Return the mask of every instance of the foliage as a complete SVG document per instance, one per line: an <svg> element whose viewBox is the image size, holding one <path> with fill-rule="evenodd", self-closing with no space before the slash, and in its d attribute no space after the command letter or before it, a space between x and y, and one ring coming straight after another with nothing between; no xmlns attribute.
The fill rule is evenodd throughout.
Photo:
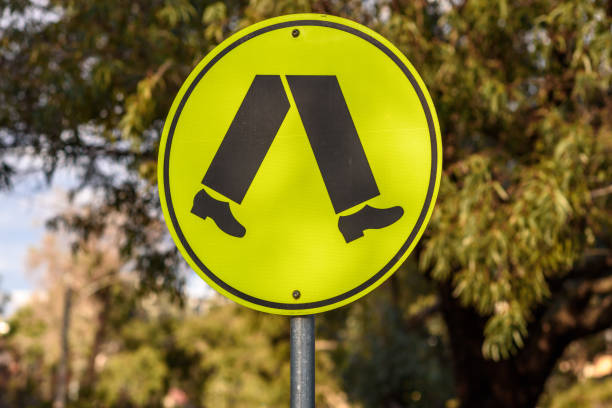
<svg viewBox="0 0 612 408"><path fill-rule="evenodd" d="M555 398L549 408L602 408L612 404L612 378L603 379L589 380L583 383L579 383L566 390L561 391Z"/></svg>
<svg viewBox="0 0 612 408"><path fill-rule="evenodd" d="M202 299L188 298L183 306L167 294L141 294L133 278L137 275L114 257L107 244L121 240L121 234L110 226L105 236L87 241L73 253L58 245L62 236L50 235L31 253L39 269L41 288L47 295L32 300L13 315L7 344L17 357L15 379L4 396L16 405L43 406L50 402L60 356L59 351L63 287L71 281L74 294L69 341L72 392L71 405L80 407L121 406L138 407L157 406L172 398L173 391L183 393L190 405L224 407L285 407L289 398L289 321L285 317L265 315L238 306L218 296ZM452 394L446 356L444 327L438 315L425 313L435 302L431 285L414 271L402 274L403 294L395 293L401 285L388 286L362 304L356 304L317 318L316 366L317 407L376 407L400 403L404 406L441 406ZM398 308L394 301L406 305L405 316L397 316ZM110 284L109 298L100 295L104 289L100 282ZM123 271L108 282L109 271ZM94 369L93 381L89 369Z"/></svg>
<svg viewBox="0 0 612 408"><path fill-rule="evenodd" d="M134 351L119 353L110 358L101 374L97 389L102 396L101 401L104 405L115 406L123 402L127 402L137 406L146 406L156 398L161 399L163 388L163 381L166 374L166 367L163 362L159 351L146 346Z"/></svg>
<svg viewBox="0 0 612 408"><path fill-rule="evenodd" d="M384 291L352 306L346 319L346 326L342 334L344 354L341 360L345 388L354 401L359 401L366 407L392 406L396 403L403 407L440 407L453 396L451 377L449 373L449 359L448 350L445 344L445 332L439 317L434 316L418 321L415 317L429 306L431 296L423 287L427 288L415 273L405 277L412 277L413 291L403 294L403 303L417 305L405 320L398 313L398 308L389 303L393 301ZM421 286L420 290L414 288Z"/></svg>
<svg viewBox="0 0 612 408"><path fill-rule="evenodd" d="M590 193L612 181L610 103L608 96L612 82L612 34L609 29L612 20L599 2L514 2L511 7L504 2L472 1L442 17L447 43L429 45L443 56L434 82L443 111L453 107L445 121L447 151L445 157L447 163L438 205L433 217L421 263L438 279L453 278L456 295L467 305L474 305L482 314L491 316L485 329L484 353L496 360L523 346L531 310L549 295L548 279L566 274L584 255L585 249L610 244L610 210L607 198L596 198ZM468 109L456 109L469 98Z"/></svg>

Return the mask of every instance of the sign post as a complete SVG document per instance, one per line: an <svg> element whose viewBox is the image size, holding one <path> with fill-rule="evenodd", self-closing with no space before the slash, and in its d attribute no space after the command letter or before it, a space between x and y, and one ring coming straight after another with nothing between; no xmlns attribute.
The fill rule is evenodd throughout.
<svg viewBox="0 0 612 408"><path fill-rule="evenodd" d="M315 408L315 319L313 315L305 316L294 316L290 318L290 343L291 355L290 359L291 379L291 408Z"/></svg>
<svg viewBox="0 0 612 408"><path fill-rule="evenodd" d="M167 118L160 143L158 165L158 186L164 217L175 244L194 271L218 292L242 305L264 312L291 316L291 407L314 407L314 315L353 302L378 287L396 271L417 244L431 216L439 187L442 165L442 146L435 108L422 79L406 57L384 37L366 27L344 18L315 14L297 14L265 20L235 33L212 50L193 70L177 94Z"/></svg>

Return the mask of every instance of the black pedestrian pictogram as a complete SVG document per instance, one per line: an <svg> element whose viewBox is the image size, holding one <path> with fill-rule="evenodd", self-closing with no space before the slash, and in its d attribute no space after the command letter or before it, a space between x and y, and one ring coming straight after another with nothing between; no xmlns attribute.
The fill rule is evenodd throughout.
<svg viewBox="0 0 612 408"><path fill-rule="evenodd" d="M287 75L287 80L336 215L364 203L380 194L357 132L336 77L328 75L315 76ZM279 75L257 75L251 85L202 181L204 185L233 201L240 204L258 171L290 107L289 102ZM365 229L380 229L395 223L403 214L403 209L399 206L383 209L376 208L366 205L354 214L339 217L338 227L347 243L361 237ZM196 194L191 212L203 219L210 217L222 231L232 236L243 237L247 231L232 214L229 203L213 199L203 189Z"/></svg>

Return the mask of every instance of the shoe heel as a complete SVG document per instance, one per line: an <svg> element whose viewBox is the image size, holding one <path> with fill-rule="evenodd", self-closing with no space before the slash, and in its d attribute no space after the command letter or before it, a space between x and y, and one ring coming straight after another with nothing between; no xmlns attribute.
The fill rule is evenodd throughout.
<svg viewBox="0 0 612 408"><path fill-rule="evenodd" d="M197 216L198 217L203 220L207 220L206 219L208 216L199 212L198 213L198 209L194 207L193 209L192 207L191 213Z"/></svg>
<svg viewBox="0 0 612 408"><path fill-rule="evenodd" d="M192 209L191 212L193 214L200 218L200 219L205 220L209 217L206 215L202 215L198 213L196 209Z"/></svg>
<svg viewBox="0 0 612 408"><path fill-rule="evenodd" d="M346 242L348 243L359 238L363 237L363 231L359 230L355 231L354 231L346 233L343 232L343 235Z"/></svg>
<svg viewBox="0 0 612 408"><path fill-rule="evenodd" d="M357 239L363 237L363 230L359 229L350 228L350 226L343 223L339 221L338 225L339 229L343 236L346 242L347 243L348 243Z"/></svg>
<svg viewBox="0 0 612 408"><path fill-rule="evenodd" d="M208 217L208 212L206 208L206 195L202 194L203 190L202 189L194 198L193 204L192 206L191 213L195 215L204 220Z"/></svg>

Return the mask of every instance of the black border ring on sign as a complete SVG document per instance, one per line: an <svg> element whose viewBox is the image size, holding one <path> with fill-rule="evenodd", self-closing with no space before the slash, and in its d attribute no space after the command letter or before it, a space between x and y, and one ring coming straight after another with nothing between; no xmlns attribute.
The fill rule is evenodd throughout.
<svg viewBox="0 0 612 408"><path fill-rule="evenodd" d="M436 132L433 118L424 94L414 76L405 64L389 48L373 37L352 27L335 22L314 20L296 20L266 26L250 33L230 44L215 56L197 75L183 96L172 119L168 135L164 154L163 171L164 188L168 209L172 224L180 241L191 258L201 270L215 283L228 292L244 300L261 306L279 309L292 310L306 310L326 306L343 301L363 291L375 283L381 278L393 267L409 248L420 230L431 205L436 183L436 174L438 162L438 156ZM431 164L430 177L425 201L416 223L405 242L400 249L383 268L367 280L349 291L325 300L305 303L287 303L273 302L251 296L234 288L223 281L205 266L203 262L199 259L189 244L180 227L173 208L169 179L169 163L172 140L177 123L183 108L195 87L205 74L222 58L233 49L253 38L265 33L284 28L297 26L320 26L340 30L354 35L374 45L392 60L401 70L415 89L425 114L430 136Z"/></svg>

